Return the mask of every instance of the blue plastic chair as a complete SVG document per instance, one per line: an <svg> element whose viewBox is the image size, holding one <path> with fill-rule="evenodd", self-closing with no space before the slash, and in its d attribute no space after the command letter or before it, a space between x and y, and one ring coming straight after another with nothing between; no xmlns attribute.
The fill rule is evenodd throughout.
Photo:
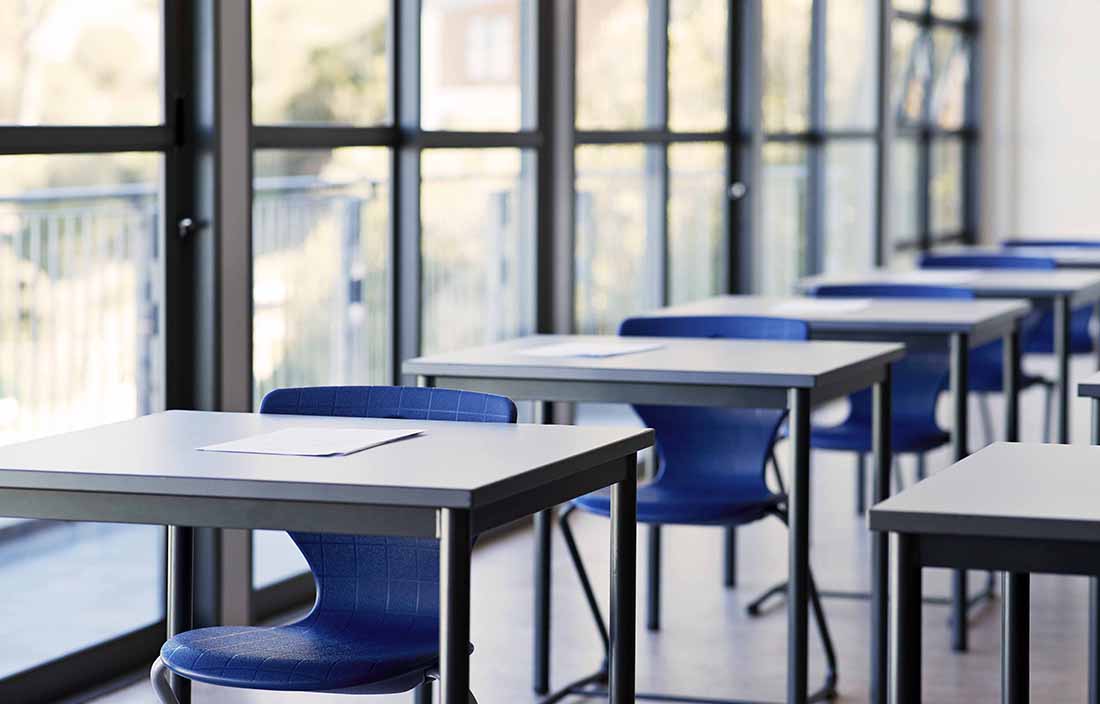
<svg viewBox="0 0 1100 704"><path fill-rule="evenodd" d="M937 424L935 414L939 394L948 387L949 361L945 354L909 351L904 359L894 365L892 392L892 444L895 454L916 454L918 458L918 479L923 479L923 454L947 443L951 436ZM857 453L856 510L861 515L865 509L865 454L871 451L872 423L872 407L870 391L862 391L850 397L849 417L839 425L828 427L812 426L811 445L819 449L850 451ZM974 300L974 292L964 287L894 284L826 285L816 289L814 294L820 297L928 298L937 299ZM968 389L981 395L987 443L992 442L991 420L984 394L1003 392L1003 347L999 340L971 351L968 366ZM1020 380L1020 389L1036 385L1046 385L1048 407L1052 385L1044 378L1023 374Z"/></svg>
<svg viewBox="0 0 1100 704"><path fill-rule="evenodd" d="M1015 238L1002 241L1002 246L1007 249L1015 248L1044 247L1071 248L1091 248L1100 247L1100 239L1050 239Z"/></svg>
<svg viewBox="0 0 1100 704"><path fill-rule="evenodd" d="M228 687L281 691L371 694L405 692L420 687L427 689L439 673L438 541L434 539L301 533L292 531L291 537L306 559L316 582L316 602L308 616L288 625L272 627L231 626L196 629L179 634L165 643L150 676L162 704L177 702L167 683L167 670L193 681ZM260 413L320 416L515 423L517 413L513 401L501 396L434 388L359 386L276 389L264 396Z"/></svg>
<svg viewBox="0 0 1100 704"><path fill-rule="evenodd" d="M637 520L657 531L662 524L738 527L773 515L786 523L786 494L771 490L765 480L765 467L787 411L683 406L638 405L633 408L644 423L655 430L658 467L655 477L639 486L637 497ZM629 336L797 340L808 340L808 326L801 321L754 317L648 317L628 319L621 324L620 335ZM561 512L560 525L606 651L609 636L569 524L569 515L577 509L605 517L610 516L610 492L600 491L578 498ZM835 652L812 576L810 580L811 605L826 656L827 672L825 686L815 697L835 694L836 670ZM655 586L659 577L659 551L650 551L650 586Z"/></svg>
<svg viewBox="0 0 1100 704"><path fill-rule="evenodd" d="M921 258L920 267L928 269L969 268L978 269L1053 270L1057 266L1055 260L1045 257L986 254L939 255L929 254ZM1052 312L1044 311L1022 339L1022 351L1026 354L1053 355L1054 317ZM1089 329L1093 306L1087 306L1071 312L1070 321L1070 354L1087 354L1092 352L1094 343Z"/></svg>

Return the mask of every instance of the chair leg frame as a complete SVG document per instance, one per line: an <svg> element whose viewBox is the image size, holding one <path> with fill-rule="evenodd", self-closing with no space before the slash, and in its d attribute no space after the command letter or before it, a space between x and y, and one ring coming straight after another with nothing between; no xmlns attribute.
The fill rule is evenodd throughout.
<svg viewBox="0 0 1100 704"><path fill-rule="evenodd" d="M575 538L568 519L576 507L570 505L560 512L559 523L567 548L598 631L604 643L604 659L597 671L571 683L540 700L540 704L554 704L570 696L603 698L607 696L606 684L608 679L609 640L607 629L590 580L577 547ZM809 702L829 701L836 697L837 667L835 650L815 582L811 573L809 582L810 605L826 657L827 671L824 685L808 697ZM762 704L751 700L725 699L645 693L636 693L636 699L701 704ZM786 514L776 510L775 515L786 524Z"/></svg>
<svg viewBox="0 0 1100 704"><path fill-rule="evenodd" d="M150 671L150 681L154 692L160 704L179 704L174 692L172 691L169 679L169 670L166 665L159 656L154 663Z"/></svg>

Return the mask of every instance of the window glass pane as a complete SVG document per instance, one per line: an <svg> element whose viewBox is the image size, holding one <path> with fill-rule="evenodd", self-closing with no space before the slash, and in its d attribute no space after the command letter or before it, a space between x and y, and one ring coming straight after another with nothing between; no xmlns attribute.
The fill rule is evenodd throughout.
<svg viewBox="0 0 1100 704"><path fill-rule="evenodd" d="M932 151L930 190L931 204L931 227L933 234L956 234L963 229L962 201L963 197L963 145L959 139L938 139L933 142Z"/></svg>
<svg viewBox="0 0 1100 704"><path fill-rule="evenodd" d="M809 122L809 96L811 12L812 0L768 0L763 4L763 48L764 74L762 115L765 130L769 132L801 131L807 129Z"/></svg>
<svg viewBox="0 0 1100 704"><path fill-rule="evenodd" d="M161 4L159 0L98 0L94 2L56 2L52 0L0 0L0 111L0 124L42 125L55 124L154 124L162 121L160 90L162 43Z"/></svg>
<svg viewBox="0 0 1100 704"><path fill-rule="evenodd" d="M892 62L893 82L895 93L893 101L899 125L920 125L924 119L926 98L932 69L932 61L929 36L916 25L908 22L894 22L893 27L893 51Z"/></svg>
<svg viewBox="0 0 1100 704"><path fill-rule="evenodd" d="M931 118L937 126L947 129L954 129L963 127L966 121L966 95L970 66L970 46L964 35L956 31L945 29L936 29L933 34L934 56L934 82L931 103Z"/></svg>
<svg viewBox="0 0 1100 704"><path fill-rule="evenodd" d="M391 322L389 315L390 254L388 228L389 152L380 148L345 148L333 150L262 150L255 153L253 219L253 362L254 398L257 409L264 394L275 388L291 386L389 383ZM263 586L306 570L305 563L284 532L255 532L253 584Z"/></svg>
<svg viewBox="0 0 1100 704"><path fill-rule="evenodd" d="M929 0L893 0L893 5L895 10L904 12L923 13L927 10Z"/></svg>
<svg viewBox="0 0 1100 704"><path fill-rule="evenodd" d="M668 207L669 297L671 303L681 303L717 294L725 290L727 257L725 245L726 219L726 150L721 144L674 144L669 146L669 203Z"/></svg>
<svg viewBox="0 0 1100 704"><path fill-rule="evenodd" d="M726 3L709 0L671 0L669 7L669 116L670 128L675 131L699 131L720 130L726 126L726 92L728 7Z"/></svg>
<svg viewBox="0 0 1100 704"><path fill-rule="evenodd" d="M388 14L390 2L348 2L340 0L252 0L253 118L256 123L341 123L372 125L387 122L389 117Z"/></svg>
<svg viewBox="0 0 1100 704"><path fill-rule="evenodd" d="M763 148L762 218L755 245L757 254L753 261L760 263L755 275L756 292L768 294L790 294L796 281L808 272L806 231L807 179L806 148L800 145L780 143L766 143Z"/></svg>
<svg viewBox="0 0 1100 704"><path fill-rule="evenodd" d="M527 115L521 121L521 72L534 61L535 41L522 35L521 0L424 0L422 4L421 29L421 124L427 130L494 130L517 131L523 123L531 124L535 115Z"/></svg>
<svg viewBox="0 0 1100 704"><path fill-rule="evenodd" d="M576 149L576 186L575 303L577 332L615 334L623 317L658 306L657 289L661 224L646 209L656 195L661 171L656 149L637 145L583 146Z"/></svg>
<svg viewBox="0 0 1100 704"><path fill-rule="evenodd" d="M422 222L422 348L425 354L465 347L530 333L533 329L534 301L534 179L536 167L534 154L516 149L454 149L425 151L422 156L421 218Z"/></svg>
<svg viewBox="0 0 1100 704"><path fill-rule="evenodd" d="M0 156L0 308L0 445L120 420L163 409L162 298L160 155L150 154ZM20 519L0 519L0 584L4 585L0 622L9 636L0 647L0 677L157 622L163 615L163 528L154 526L55 523Z"/></svg>
<svg viewBox="0 0 1100 704"><path fill-rule="evenodd" d="M917 140L905 138L894 141L892 164L893 168L891 213L893 246L903 243L916 243L920 236L920 226L919 149Z"/></svg>
<svg viewBox="0 0 1100 704"><path fill-rule="evenodd" d="M878 0L831 0L827 3L826 32L826 123L828 127L846 129L873 129L876 121L877 73Z"/></svg>
<svg viewBox="0 0 1100 704"><path fill-rule="evenodd" d="M647 113L648 0L585 0L577 3L576 120L578 129L616 129L655 126Z"/></svg>
<svg viewBox="0 0 1100 704"><path fill-rule="evenodd" d="M855 272L867 270L874 263L874 239L875 149L873 142L833 141L825 147L825 220L824 267L827 272Z"/></svg>
<svg viewBox="0 0 1100 704"><path fill-rule="evenodd" d="M968 13L968 0L932 0L932 12L936 15L940 17L952 19L958 19L965 18Z"/></svg>

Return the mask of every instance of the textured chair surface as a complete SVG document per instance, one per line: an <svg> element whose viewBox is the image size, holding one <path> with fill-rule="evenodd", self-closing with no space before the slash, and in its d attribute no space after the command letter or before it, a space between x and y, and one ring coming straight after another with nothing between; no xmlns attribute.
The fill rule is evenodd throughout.
<svg viewBox="0 0 1100 704"><path fill-rule="evenodd" d="M438 662L438 541L431 539L321 534L295 532L290 535L307 560L316 583L317 597L311 613L291 625L272 627L221 627L197 629L179 635L164 644L160 656L171 670L193 680L225 686L272 690L311 691L401 692L416 686ZM513 423L517 418L513 401L500 396L442 389L390 387L318 387L273 390L261 402L260 413Z"/></svg>
<svg viewBox="0 0 1100 704"><path fill-rule="evenodd" d="M731 525L755 521L766 515L785 498L769 490L764 480L764 466L786 411L673 406L640 405L633 408L645 424L655 430L659 467L655 479L639 486L637 506L638 522L703 525ZM620 335L630 336L808 340L808 326L800 321L773 318L704 316L700 317L631 318L621 324ZM606 489L577 499L574 504L586 511L606 516L610 514L610 494Z"/></svg>

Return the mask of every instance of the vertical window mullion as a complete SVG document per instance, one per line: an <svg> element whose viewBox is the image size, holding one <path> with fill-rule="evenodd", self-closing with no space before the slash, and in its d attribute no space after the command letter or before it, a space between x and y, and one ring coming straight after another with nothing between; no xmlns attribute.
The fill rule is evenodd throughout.
<svg viewBox="0 0 1100 704"><path fill-rule="evenodd" d="M646 240L647 282L655 287L654 304L663 305L668 302L669 261L668 222L668 173L667 144L647 146L645 162L646 176ZM668 130L669 74L668 60L669 50L668 28L670 0L649 0L647 31L646 126L664 131Z"/></svg>
<svg viewBox="0 0 1100 704"><path fill-rule="evenodd" d="M392 357L394 379L401 379L400 361L419 354L421 339L420 180L420 150L415 137L420 131L420 30L421 0L398 0L395 4L396 41L395 60L396 99L396 123L400 135L398 148L392 162L393 167L391 224L394 240L391 251L395 259L392 269L393 275L394 337L395 353Z"/></svg>
<svg viewBox="0 0 1100 704"><path fill-rule="evenodd" d="M892 0L879 0L878 48L877 75L878 92L877 99L875 212L875 228L874 265L883 266L887 259L887 244L891 239L890 229L891 225L889 206L891 191L891 152L895 131L895 114L891 111L893 90L892 79L892 41L893 5Z"/></svg>
<svg viewBox="0 0 1100 704"><path fill-rule="evenodd" d="M810 39L809 115L811 132L822 137L811 141L808 146L807 163L807 192L806 264L810 273L818 273L823 269L825 246L825 161L824 152L826 144L825 86L826 72L826 52L825 48L826 34L827 0L813 0Z"/></svg>

